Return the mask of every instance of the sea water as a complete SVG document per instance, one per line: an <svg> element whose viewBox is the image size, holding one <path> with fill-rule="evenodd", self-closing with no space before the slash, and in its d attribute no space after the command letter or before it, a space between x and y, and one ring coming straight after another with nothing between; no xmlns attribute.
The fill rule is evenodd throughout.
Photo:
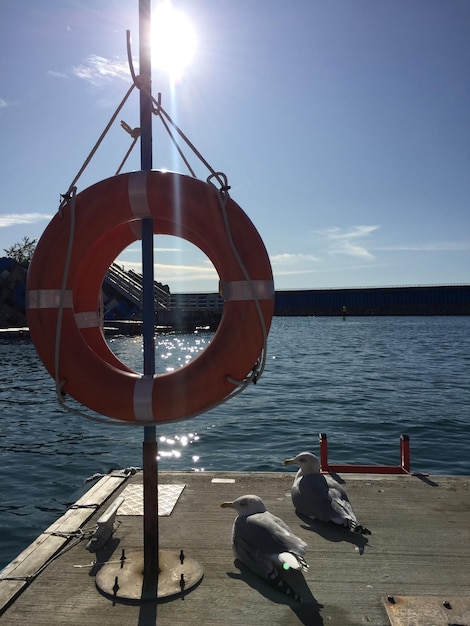
<svg viewBox="0 0 470 626"><path fill-rule="evenodd" d="M399 465L399 435L406 434L410 437L411 471L438 474L470 475L470 317L275 317L269 337L265 371L259 382L215 409L192 419L157 426L159 469L189 471L295 471L282 466L282 460L306 449L319 454L319 432L328 434L330 463ZM114 469L142 466L143 428L114 424L100 424L63 410L57 402L53 381L39 359L30 339L0 340L0 569L9 562L76 500L88 477ZM157 336L156 372L170 371L185 364L207 346L213 336L209 332ZM124 363L142 372L142 336L115 336L108 339L111 348Z"/></svg>

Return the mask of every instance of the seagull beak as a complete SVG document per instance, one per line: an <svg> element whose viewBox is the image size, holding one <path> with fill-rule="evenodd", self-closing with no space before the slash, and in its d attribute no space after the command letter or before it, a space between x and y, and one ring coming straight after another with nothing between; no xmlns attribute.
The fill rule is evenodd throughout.
<svg viewBox="0 0 470 626"><path fill-rule="evenodd" d="M233 508L233 502L224 502L220 504L221 509L222 508Z"/></svg>
<svg viewBox="0 0 470 626"><path fill-rule="evenodd" d="M285 466L286 465L290 465L295 464L295 459L287 459L283 461L283 465Z"/></svg>

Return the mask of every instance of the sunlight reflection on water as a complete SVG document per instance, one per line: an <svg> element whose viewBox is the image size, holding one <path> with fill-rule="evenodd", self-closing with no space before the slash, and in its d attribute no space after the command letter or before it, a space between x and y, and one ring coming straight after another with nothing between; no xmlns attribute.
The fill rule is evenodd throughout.
<svg viewBox="0 0 470 626"><path fill-rule="evenodd" d="M190 334L170 334L157 337L155 345L155 369L156 373L170 372L189 363L192 359L196 357L209 345L212 333L204 333L204 337L198 333ZM109 339L109 345L114 354L124 363L136 371L142 373L143 369L143 341L141 336L135 337L116 336Z"/></svg>

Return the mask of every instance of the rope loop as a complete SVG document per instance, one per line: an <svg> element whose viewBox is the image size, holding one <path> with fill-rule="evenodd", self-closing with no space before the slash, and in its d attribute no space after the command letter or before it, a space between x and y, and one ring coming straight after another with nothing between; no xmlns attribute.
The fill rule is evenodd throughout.
<svg viewBox="0 0 470 626"><path fill-rule="evenodd" d="M215 187L214 182L213 184L212 179L216 179L220 185L220 189L218 190L222 195L226 195L231 188L228 184L228 180L226 175L222 172L213 172L207 177L206 182L214 187Z"/></svg>

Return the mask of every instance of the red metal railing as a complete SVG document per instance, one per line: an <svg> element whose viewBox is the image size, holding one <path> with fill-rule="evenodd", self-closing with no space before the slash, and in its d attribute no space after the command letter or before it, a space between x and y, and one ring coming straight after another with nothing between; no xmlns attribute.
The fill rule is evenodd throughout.
<svg viewBox="0 0 470 626"><path fill-rule="evenodd" d="M395 466L375 465L334 464L329 464L328 459L328 442L326 433L320 433L320 459L321 471L324 473L348 473L346 472L355 473L388 474L410 474L410 447L409 436L402 434L400 437L400 465Z"/></svg>

